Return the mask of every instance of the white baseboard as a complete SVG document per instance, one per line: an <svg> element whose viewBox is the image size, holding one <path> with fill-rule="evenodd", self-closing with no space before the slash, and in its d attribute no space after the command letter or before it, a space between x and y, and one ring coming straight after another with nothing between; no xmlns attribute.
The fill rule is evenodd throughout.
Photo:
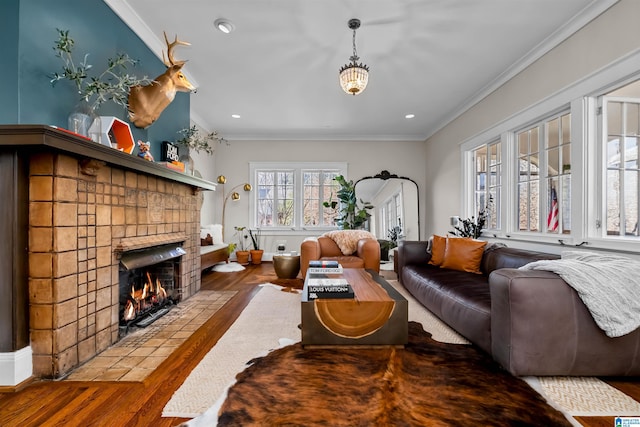
<svg viewBox="0 0 640 427"><path fill-rule="evenodd" d="M31 377L33 372L32 353L31 347L28 346L11 353L0 353L0 386L15 386Z"/></svg>

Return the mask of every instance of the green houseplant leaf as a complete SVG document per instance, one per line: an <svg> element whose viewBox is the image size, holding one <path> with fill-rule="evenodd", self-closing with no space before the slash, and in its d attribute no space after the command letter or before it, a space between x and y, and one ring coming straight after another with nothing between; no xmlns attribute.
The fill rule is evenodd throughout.
<svg viewBox="0 0 640 427"><path fill-rule="evenodd" d="M355 183L351 180L347 181L342 175L338 175L333 179L341 186L336 193L337 201L333 200L323 202L323 206L332 209L339 209L339 216L336 217L336 223L342 229L357 229L362 227L370 217L372 215L367 211L373 208L371 204L362 200L358 200L355 193Z"/></svg>

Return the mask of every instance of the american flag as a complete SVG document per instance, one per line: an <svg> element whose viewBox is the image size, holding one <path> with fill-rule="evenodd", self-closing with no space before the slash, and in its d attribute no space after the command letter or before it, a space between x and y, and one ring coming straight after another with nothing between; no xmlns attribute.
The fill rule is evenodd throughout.
<svg viewBox="0 0 640 427"><path fill-rule="evenodd" d="M559 215L558 206L557 194L554 187L552 186L550 196L550 207L547 219L547 231L557 231L559 224L558 213Z"/></svg>

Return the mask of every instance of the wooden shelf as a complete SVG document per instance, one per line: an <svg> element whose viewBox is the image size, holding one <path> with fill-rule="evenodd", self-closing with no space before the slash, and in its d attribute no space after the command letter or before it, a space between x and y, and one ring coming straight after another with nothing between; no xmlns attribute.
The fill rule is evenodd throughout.
<svg viewBox="0 0 640 427"><path fill-rule="evenodd" d="M19 150L23 149L29 152L36 150L57 150L81 157L98 160L125 169L148 174L186 184L205 190L216 190L216 184L201 178L180 173L158 164L144 160L135 155L131 155L72 134L46 125L0 125L0 147L12 147Z"/></svg>

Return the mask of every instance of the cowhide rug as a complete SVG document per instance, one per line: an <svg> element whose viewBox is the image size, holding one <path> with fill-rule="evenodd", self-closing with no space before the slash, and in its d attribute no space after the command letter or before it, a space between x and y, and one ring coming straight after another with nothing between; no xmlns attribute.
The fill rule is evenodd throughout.
<svg viewBox="0 0 640 427"><path fill-rule="evenodd" d="M219 413L218 426L280 426L284 425L307 426L317 425L352 426L571 426L569 422L523 381L506 372L487 355L472 346L441 343L432 340L419 323L409 322L410 343L404 348L303 348L299 343L276 350L261 358L254 359L249 367L237 376L237 383L231 387Z"/></svg>
<svg viewBox="0 0 640 427"><path fill-rule="evenodd" d="M258 275L256 277L255 284L270 283L283 287L285 292L295 290L303 290L304 280L300 278L288 279L282 279L277 277L274 272L274 274L270 274Z"/></svg>

